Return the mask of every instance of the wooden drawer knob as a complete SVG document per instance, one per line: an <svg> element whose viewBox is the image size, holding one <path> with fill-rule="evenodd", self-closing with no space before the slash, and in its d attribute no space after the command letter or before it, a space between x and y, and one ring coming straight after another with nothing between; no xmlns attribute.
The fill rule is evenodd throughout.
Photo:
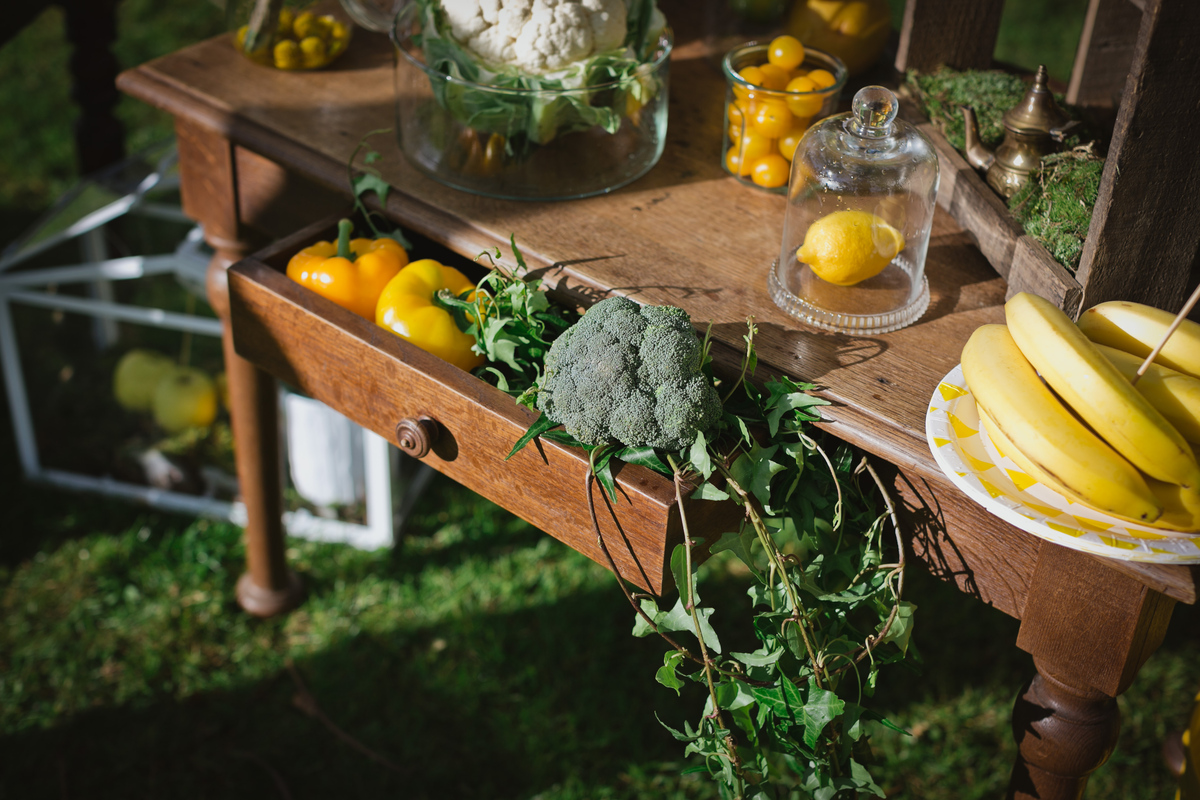
<svg viewBox="0 0 1200 800"><path fill-rule="evenodd" d="M433 444L437 441L440 431L440 427L436 420L427 416L421 416L416 418L405 418L396 426L396 438L399 448L405 453L415 458L422 458L428 454Z"/></svg>

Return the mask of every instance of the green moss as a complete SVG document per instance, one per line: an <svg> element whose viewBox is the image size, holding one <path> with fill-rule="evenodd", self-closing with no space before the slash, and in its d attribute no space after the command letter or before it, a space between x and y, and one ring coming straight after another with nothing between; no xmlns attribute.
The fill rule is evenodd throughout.
<svg viewBox="0 0 1200 800"><path fill-rule="evenodd" d="M1093 153L1093 148L1089 145L1045 156L1042 160L1039 171L1008 203L1010 211L1028 234L1041 242L1058 262L1073 272L1078 266L1087 234L1105 162Z"/></svg>
<svg viewBox="0 0 1200 800"><path fill-rule="evenodd" d="M1096 155L1096 132L1084 124L1064 141L1062 151L1045 157L1038 174L1008 202L1009 209L1028 235L1041 242L1058 262L1073 272L1078 266L1089 226L1103 168L1103 159ZM965 151L965 127L960 107L969 106L975 110L981 142L986 149L995 149L1004 139L1003 114L1020 101L1028 88L1027 80L1004 71L959 71L942 67L932 73L921 74L911 70L906 77L906 91L959 152ZM1059 105L1070 118L1079 119L1078 111L1056 96Z"/></svg>
<svg viewBox="0 0 1200 800"><path fill-rule="evenodd" d="M958 71L943 67L932 73L922 74L912 71L907 74L906 83L925 115L939 128L954 147L961 151L965 148L965 128L960 107L968 106L974 109L979 125L980 140L987 148L995 148L1003 139L1002 115L1020 101L1027 88L1026 82L1016 75L998 70L984 71Z"/></svg>

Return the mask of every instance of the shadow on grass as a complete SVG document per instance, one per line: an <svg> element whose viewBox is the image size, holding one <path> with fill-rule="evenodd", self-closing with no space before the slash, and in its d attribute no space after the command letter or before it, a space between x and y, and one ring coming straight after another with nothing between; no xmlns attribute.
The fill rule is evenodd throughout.
<svg viewBox="0 0 1200 800"><path fill-rule="evenodd" d="M599 590L562 598L553 605L506 614L472 616L443 626L361 633L297 660L296 669L329 719L400 769L377 764L339 740L316 719L301 712L292 702L297 687L285 669L241 688L83 712L48 730L32 730L0 737L6 763L0 797L309 797L520 798L568 781L618 785L628 764L678 759L681 747L655 721L655 712L675 726L703 702L697 696L681 700L652 681L661 657L660 644L629 637L630 615L623 599Z"/></svg>

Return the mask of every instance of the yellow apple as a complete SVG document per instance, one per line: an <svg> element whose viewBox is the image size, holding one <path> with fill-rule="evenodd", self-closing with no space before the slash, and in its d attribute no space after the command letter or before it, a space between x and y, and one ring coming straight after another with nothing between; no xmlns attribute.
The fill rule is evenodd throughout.
<svg viewBox="0 0 1200 800"><path fill-rule="evenodd" d="M131 411L150 411L153 407L156 388L162 376L174 366L172 360L163 354L152 350L136 348L129 350L119 361L113 374L113 393L118 403L124 408Z"/></svg>
<svg viewBox="0 0 1200 800"><path fill-rule="evenodd" d="M217 391L214 381L203 370L193 367L174 367L161 378L155 391L153 409L155 421L168 433L176 433L191 427L202 427L212 423L217 414Z"/></svg>

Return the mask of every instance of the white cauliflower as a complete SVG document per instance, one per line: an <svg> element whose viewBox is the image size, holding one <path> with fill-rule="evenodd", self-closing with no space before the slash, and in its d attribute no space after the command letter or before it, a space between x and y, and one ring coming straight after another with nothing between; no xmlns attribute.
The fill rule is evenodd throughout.
<svg viewBox="0 0 1200 800"><path fill-rule="evenodd" d="M440 0L453 37L485 62L495 65L510 65L528 73L543 74L563 69L594 54L621 48L627 33L627 0Z"/></svg>

